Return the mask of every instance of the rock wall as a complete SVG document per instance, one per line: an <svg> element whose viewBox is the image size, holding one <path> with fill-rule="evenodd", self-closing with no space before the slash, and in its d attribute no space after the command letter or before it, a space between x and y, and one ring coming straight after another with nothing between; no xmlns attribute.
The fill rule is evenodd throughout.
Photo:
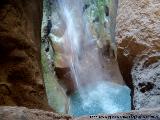
<svg viewBox="0 0 160 120"><path fill-rule="evenodd" d="M45 92L41 73L40 56L40 34L41 20L42 0L1 0L0 3L0 69L0 105L8 105L25 106L29 108L36 108L48 110L50 109L48 105Z"/></svg>
<svg viewBox="0 0 160 120"><path fill-rule="evenodd" d="M125 81L126 81L127 85L131 87L132 91L133 103L133 108L138 109L156 107L160 107L160 6L160 0L119 0L119 5L117 21L116 38L118 46L117 53L117 57L121 72Z"/></svg>
<svg viewBox="0 0 160 120"><path fill-rule="evenodd" d="M54 63L55 57L55 50L52 45L52 42L49 37L48 28L49 19L52 11L54 11L55 3L55 1L51 0L43 0L43 13L41 31L41 39L42 37L41 46L41 60L42 68L43 72L44 84L46 88L46 91L49 105L57 112L62 113L67 113L69 109L69 100L65 92L65 90L59 82L59 77L63 77L65 72L66 71L60 70L59 72L59 76L58 75L57 77ZM55 26L55 24L50 25L53 26ZM63 85L65 85L64 82Z"/></svg>
<svg viewBox="0 0 160 120"><path fill-rule="evenodd" d="M94 115L90 117L90 116L75 117L72 117L68 115L62 115L51 112L35 109L28 109L24 107L13 107L7 106L9 107L4 106L6 107L0 107L0 119L3 120L105 120L125 120L159 120L160 118L160 108L155 109L151 109L138 111L133 111L125 113L116 113L111 115L111 114L106 115L102 115L94 116Z"/></svg>

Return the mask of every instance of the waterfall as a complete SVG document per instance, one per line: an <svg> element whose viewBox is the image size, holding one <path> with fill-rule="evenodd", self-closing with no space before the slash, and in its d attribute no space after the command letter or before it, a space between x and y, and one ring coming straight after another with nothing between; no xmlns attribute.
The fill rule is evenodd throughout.
<svg viewBox="0 0 160 120"><path fill-rule="evenodd" d="M84 85L88 83L92 83L103 79L102 65L101 65L97 47L96 42L94 38L90 32L88 26L89 28L87 21L85 21L85 19L82 14L83 6L84 6L82 0L74 1L76 0L59 0L60 8L61 12L60 12L62 17L65 22L66 28L66 30L63 37L64 42L63 47L63 49L66 54L66 60L68 63L72 72L73 79L74 79L78 89L82 89Z"/></svg>
<svg viewBox="0 0 160 120"><path fill-rule="evenodd" d="M90 114L107 113L112 113L120 111L126 111L130 108L130 104L126 99L129 95L130 91L126 86L113 83L113 78L110 74L110 70L104 70L105 64L111 64L105 62L104 57L101 53L103 48L108 53L111 42L111 37L109 33L109 27L106 27L108 23L106 23L108 19L108 15L107 17L102 14L97 17L99 18L93 18L93 10L91 10L96 8L95 7L85 3L84 0L57 0L59 8L58 13L59 13L59 17L63 23L65 29L62 37L61 38L61 48L64 54L63 58L69 67L71 71L72 78L75 82L75 87L76 85L77 91L72 97L71 95L71 102L70 113L76 115ZM88 17L87 12L87 8L90 9L91 15L92 16ZM121 99L117 97L122 93L125 93L125 95L121 95ZM79 109L74 106L79 104ZM100 8L98 8L98 12L102 12ZM110 60L110 57L108 56L107 60ZM122 101L119 105L118 101ZM96 0L92 2L95 4ZM124 106L120 105L124 103ZM89 8L87 7L92 6ZM105 23L105 28L104 26Z"/></svg>

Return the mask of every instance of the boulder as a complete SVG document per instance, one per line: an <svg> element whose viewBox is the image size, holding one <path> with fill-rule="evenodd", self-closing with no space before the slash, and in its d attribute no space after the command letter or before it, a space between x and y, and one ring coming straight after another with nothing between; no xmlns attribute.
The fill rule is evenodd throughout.
<svg viewBox="0 0 160 120"><path fill-rule="evenodd" d="M2 106L4 107L0 107L0 119L3 120L98 120L96 119L101 120L107 119L118 120L125 120L123 119L132 120L134 119L139 120L156 120L160 119L160 108L155 109L141 110L134 111L123 113L108 114L98 115L85 116L77 117L73 117L68 115L60 114L55 113L41 110L37 109L30 109L23 107L18 107Z"/></svg>
<svg viewBox="0 0 160 120"><path fill-rule="evenodd" d="M126 83L132 89L133 107L134 109L153 108L160 106L160 100L159 91L160 86L159 82L160 78L159 76L160 70L159 72L160 60L160 9L159 4L160 6L160 0L133 0L135 1L127 0L119 0L119 4L117 20L116 34L117 46L117 58L121 72Z"/></svg>
<svg viewBox="0 0 160 120"><path fill-rule="evenodd" d="M0 107L0 119L3 120L68 120L72 117L68 115L63 115L51 112L41 110L37 109L29 109L25 107L16 107L6 106L2 106L4 107Z"/></svg>

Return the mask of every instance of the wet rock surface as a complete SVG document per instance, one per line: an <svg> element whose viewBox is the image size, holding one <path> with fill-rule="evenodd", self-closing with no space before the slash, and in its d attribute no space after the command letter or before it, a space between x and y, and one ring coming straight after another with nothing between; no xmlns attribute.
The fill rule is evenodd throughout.
<svg viewBox="0 0 160 120"><path fill-rule="evenodd" d="M57 77L59 80L59 82L61 85L62 86L65 88L66 88L66 94L69 95L73 93L75 91L76 87L74 84L75 84L73 80L72 79L70 68L65 68L55 67L55 70L54 68Z"/></svg>
<svg viewBox="0 0 160 120"><path fill-rule="evenodd" d="M43 84L41 72L40 57L40 30L41 18L42 0L18 0L14 1L10 0L1 0L0 3L0 60L0 105L8 105L25 106L29 108L36 108L48 110L51 110L47 103L44 85Z"/></svg>
<svg viewBox="0 0 160 120"><path fill-rule="evenodd" d="M52 10L51 5L54 4L54 1L46 0L44 0L43 3L43 14L41 32L41 39L42 37L41 44L41 61L43 73L44 83L46 90L48 102L51 107L57 112L63 113L67 113L68 109L68 98L66 94L67 90L63 88L66 85L67 86L71 83L66 82L66 84L64 84L63 80L64 81L67 81L69 77L65 77L68 71L68 69L62 68L58 66L58 68L54 63L55 59L56 59L55 55L55 51L56 47L53 45L51 40L49 36L51 28L51 27L55 25L56 24L52 24L50 20L50 15ZM59 63L57 63L61 65L62 62L58 60ZM61 79L61 81L57 81L59 80L60 77ZM57 74L59 75L56 75Z"/></svg>
<svg viewBox="0 0 160 120"><path fill-rule="evenodd" d="M160 86L159 82L160 64L160 28L159 30L160 24L160 7L159 9L160 1L158 0L138 0L134 1L124 0L120 0L119 3L118 15L117 20L116 37L118 45L117 53L117 57L121 72L125 81L130 88L132 88L133 108L138 109L156 107L160 106L160 98L159 94L160 94L159 88Z"/></svg>

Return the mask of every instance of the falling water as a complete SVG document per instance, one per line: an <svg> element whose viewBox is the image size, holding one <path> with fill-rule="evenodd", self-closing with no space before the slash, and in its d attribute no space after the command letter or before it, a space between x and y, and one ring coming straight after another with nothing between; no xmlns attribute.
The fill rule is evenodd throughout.
<svg viewBox="0 0 160 120"><path fill-rule="evenodd" d="M103 70L103 65L104 61L99 53L100 51L97 44L98 38L96 38L91 31L90 23L87 19L83 14L84 10L84 5L83 0L58 0L59 10L59 14L65 25L65 32L62 38L63 42L62 46L65 56L64 58L71 70L72 76L75 82L76 88L77 86L77 91L71 96L71 100L70 113L74 115L94 114L103 113L112 113L122 111L126 111L130 109L129 95L130 93L129 89L123 85L119 85L111 82L112 78L110 74Z"/></svg>
<svg viewBox="0 0 160 120"><path fill-rule="evenodd" d="M103 76L101 68L102 67L100 63L98 52L98 49L96 45L96 42L91 35L91 32L90 34L86 25L87 24L86 21L84 21L82 14L83 6L83 2L80 0L77 1L73 0L60 0L59 2L60 4L62 16L65 21L66 25L66 31L63 37L64 37L64 41L65 43L63 47L64 50L67 55L69 55L66 59L71 69L72 73L74 79L78 89L80 89L85 85L83 84L91 83L96 81L103 80Z"/></svg>

